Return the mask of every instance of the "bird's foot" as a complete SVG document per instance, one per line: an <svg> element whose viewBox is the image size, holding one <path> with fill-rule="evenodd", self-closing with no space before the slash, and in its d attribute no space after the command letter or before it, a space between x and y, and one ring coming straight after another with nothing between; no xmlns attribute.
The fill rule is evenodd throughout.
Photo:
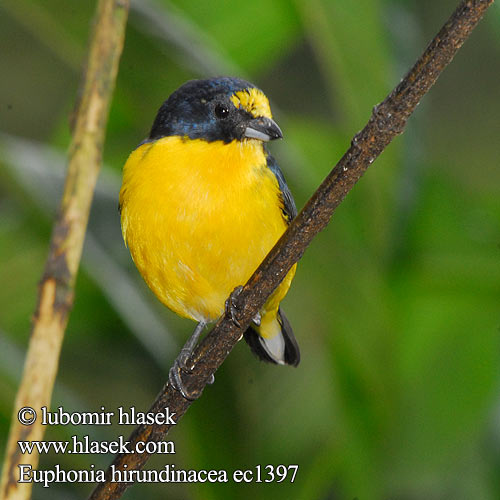
<svg viewBox="0 0 500 500"><path fill-rule="evenodd" d="M188 391L182 379L182 373L189 373L184 370L182 366L182 362L178 358L174 361L174 365L170 368L169 375L169 383L175 390L179 391L184 398L189 401L193 401L199 398L202 391L198 390L194 391Z"/></svg>
<svg viewBox="0 0 500 500"><path fill-rule="evenodd" d="M169 372L169 380L170 384L175 390L179 391L186 400L193 401L199 398L202 392L202 390L189 391L182 379L182 374L191 374L193 370L193 364L189 363L195 347L206 323L202 321L200 321L192 335L181 350L172 367ZM213 384L214 380L213 373L207 383Z"/></svg>
<svg viewBox="0 0 500 500"><path fill-rule="evenodd" d="M187 356L181 351L179 357L175 360L173 365L169 372L169 381L171 385L175 390L179 391L184 398L189 401L193 401L199 398L202 394L202 390L188 390L182 378L182 373L188 374L192 372L192 367L188 367L186 363L189 358L189 352ZM213 384L215 380L213 373L207 383L209 384Z"/></svg>
<svg viewBox="0 0 500 500"><path fill-rule="evenodd" d="M238 313L238 308L236 304L236 301L243 289L243 286L237 286L232 292L229 297L226 301L225 306L225 314L230 317L233 323L239 328L241 328L240 324L236 317L237 311Z"/></svg>

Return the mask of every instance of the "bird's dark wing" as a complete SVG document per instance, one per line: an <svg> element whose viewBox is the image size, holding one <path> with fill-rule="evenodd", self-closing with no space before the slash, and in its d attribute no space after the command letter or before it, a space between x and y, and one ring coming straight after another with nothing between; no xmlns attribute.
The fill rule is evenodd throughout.
<svg viewBox="0 0 500 500"><path fill-rule="evenodd" d="M284 340L285 347L282 360L274 357L266 346L266 340L260 335L258 326L251 326L244 332L244 338L254 354L260 359L267 362L292 365L297 366L300 360L300 353L299 348L291 327L287 319L280 308L278 311L278 321L281 327L281 334ZM283 206L282 210L285 221L290 224L297 214L296 206L292 195L286 183L283 174L274 158L268 152L267 157L267 165L274 174L278 182L282 202Z"/></svg>
<svg viewBox="0 0 500 500"><path fill-rule="evenodd" d="M282 172L277 163L275 159L268 153L267 156L267 165L276 177L278 182L283 203L283 213L284 217L288 224L296 217L297 213L295 202L286 182Z"/></svg>

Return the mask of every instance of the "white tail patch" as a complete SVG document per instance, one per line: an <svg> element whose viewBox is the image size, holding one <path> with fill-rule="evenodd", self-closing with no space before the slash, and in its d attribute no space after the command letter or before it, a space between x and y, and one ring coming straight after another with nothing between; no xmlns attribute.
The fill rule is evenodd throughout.
<svg viewBox="0 0 500 500"><path fill-rule="evenodd" d="M285 363L285 341L280 330L274 337L270 338L265 338L259 335L259 340L262 346L267 353L277 364L284 365Z"/></svg>

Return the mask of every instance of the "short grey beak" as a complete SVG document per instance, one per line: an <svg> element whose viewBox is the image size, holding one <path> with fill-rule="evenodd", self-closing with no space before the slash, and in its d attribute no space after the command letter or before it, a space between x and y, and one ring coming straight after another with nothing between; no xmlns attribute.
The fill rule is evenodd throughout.
<svg viewBox="0 0 500 500"><path fill-rule="evenodd" d="M268 141L284 137L280 128L275 121L269 118L265 117L260 117L251 120L248 122L243 135L247 138L257 139L263 141Z"/></svg>

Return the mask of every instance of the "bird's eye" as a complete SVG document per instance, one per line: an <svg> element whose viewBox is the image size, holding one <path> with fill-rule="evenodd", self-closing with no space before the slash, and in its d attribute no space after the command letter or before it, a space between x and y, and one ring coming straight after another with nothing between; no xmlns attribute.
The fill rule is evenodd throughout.
<svg viewBox="0 0 500 500"><path fill-rule="evenodd" d="M226 105L222 104L217 104L214 111L217 118L222 119L226 118L229 114L229 109Z"/></svg>

